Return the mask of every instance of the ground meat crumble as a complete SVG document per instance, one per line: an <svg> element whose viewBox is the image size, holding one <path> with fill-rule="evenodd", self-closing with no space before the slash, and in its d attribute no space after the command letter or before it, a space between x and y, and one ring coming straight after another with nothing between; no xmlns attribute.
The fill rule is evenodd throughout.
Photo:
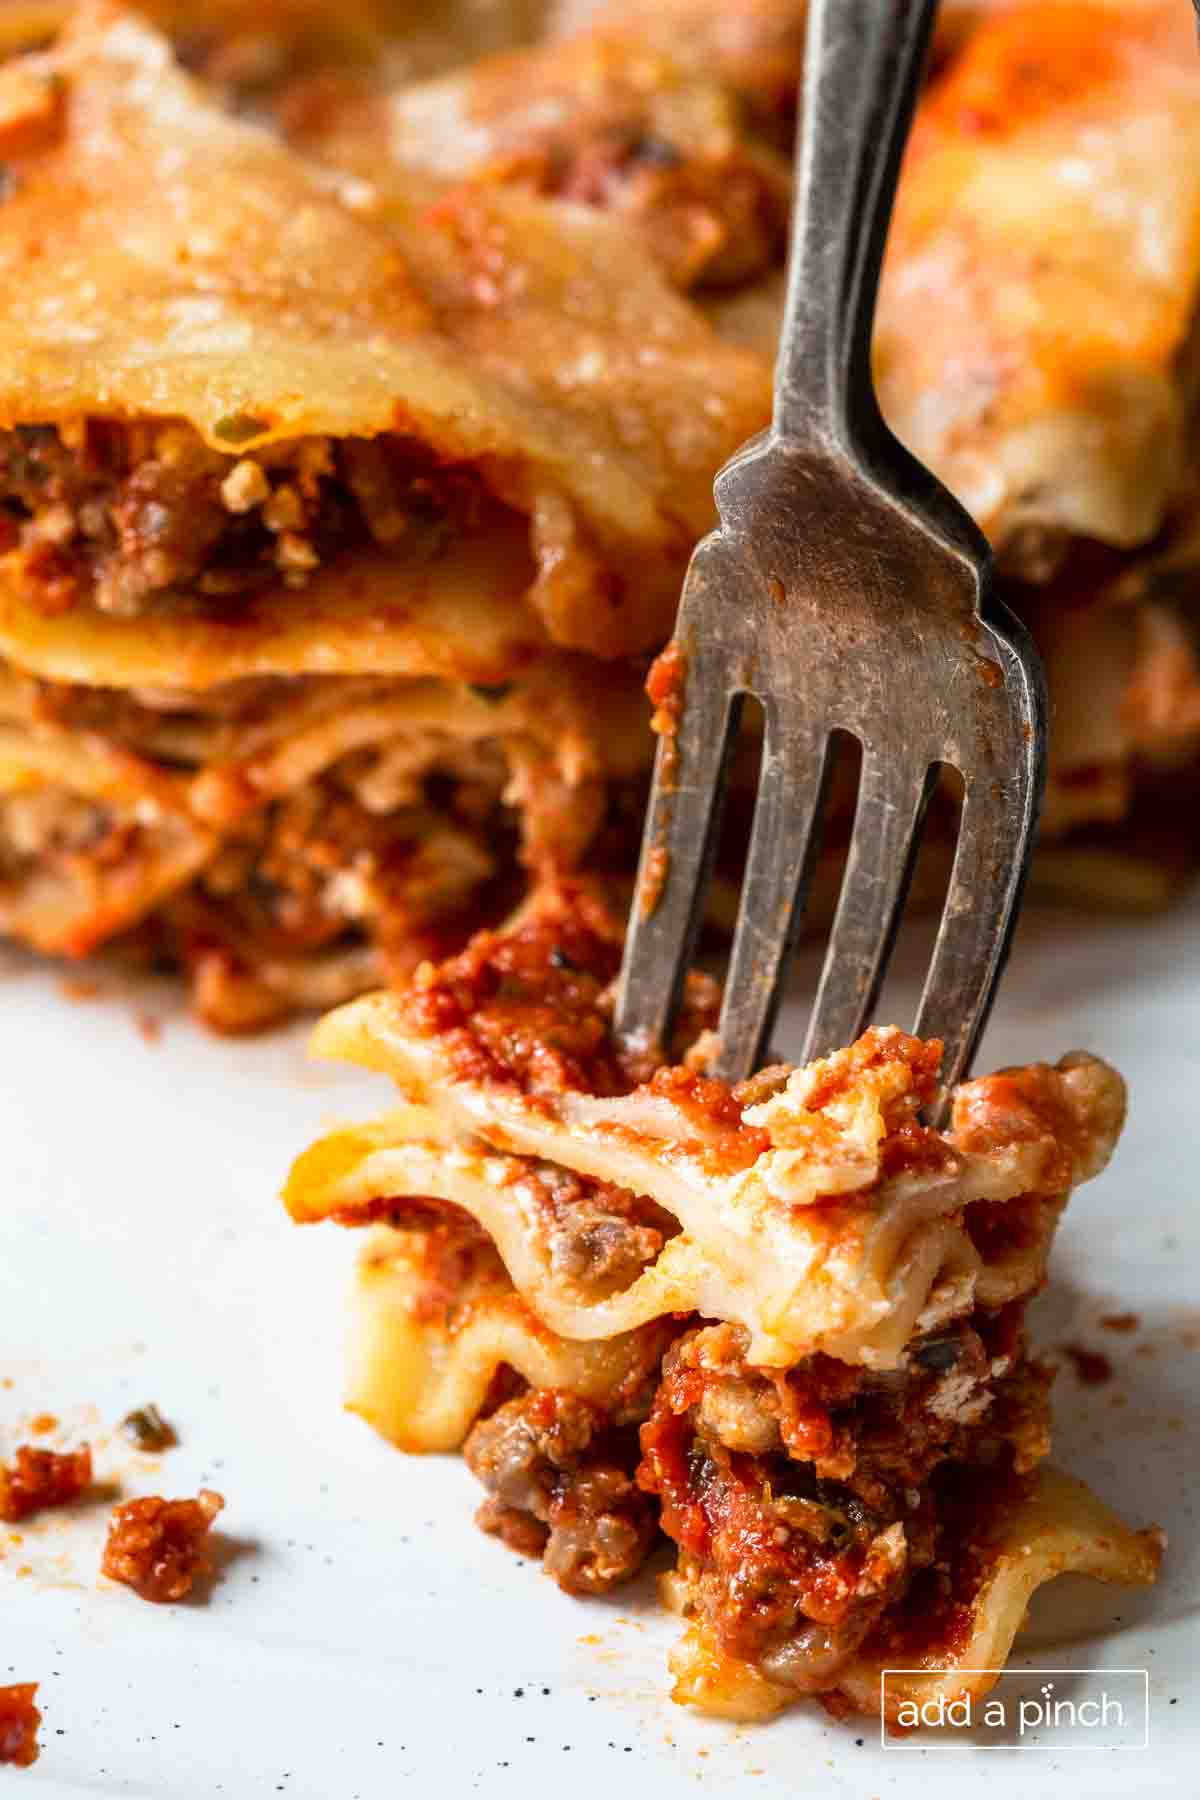
<svg viewBox="0 0 1200 1800"><path fill-rule="evenodd" d="M34 1703L38 1688L37 1682L0 1686L0 1762L23 1767L31 1765L39 1754L37 1732L42 1715Z"/></svg>
<svg viewBox="0 0 1200 1800"><path fill-rule="evenodd" d="M82 419L59 426L27 425L0 434L0 549L18 549L24 585L45 613L60 613L84 604L118 616L136 616L164 601L220 611L272 586L303 586L326 560L352 546L423 544L435 554L450 534L469 529L487 512L503 512L471 468L445 467L419 441L392 434L378 439L300 438L240 454L212 448L187 424L169 420L126 423ZM262 421L233 417L216 427L234 445L265 430Z"/></svg>
<svg viewBox="0 0 1200 1800"><path fill-rule="evenodd" d="M91 1448L85 1444L72 1452L60 1453L27 1445L19 1446L10 1465L0 1467L0 1518L9 1523L18 1522L46 1509L70 1504L86 1491L92 1480Z"/></svg>
<svg viewBox="0 0 1200 1800"><path fill-rule="evenodd" d="M569 1594L605 1593L637 1572L655 1536L653 1509L647 1496L635 1486L636 1441L632 1433L613 1430L603 1410L576 1396L546 1388L512 1399L474 1427L464 1446L465 1461L491 1494L476 1516L481 1527L524 1554L542 1557L544 1570Z"/></svg>
<svg viewBox="0 0 1200 1800"><path fill-rule="evenodd" d="M143 1599L157 1603L179 1601L190 1592L197 1577L209 1571L211 1563L208 1533L224 1505L223 1496L203 1488L195 1499L167 1500L159 1496L144 1497L115 1507L101 1564L102 1574L133 1588Z"/></svg>

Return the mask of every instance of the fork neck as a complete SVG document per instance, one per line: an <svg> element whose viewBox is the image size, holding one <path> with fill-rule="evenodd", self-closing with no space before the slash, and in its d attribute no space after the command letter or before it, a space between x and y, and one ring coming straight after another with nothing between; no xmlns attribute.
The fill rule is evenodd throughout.
<svg viewBox="0 0 1200 1800"><path fill-rule="evenodd" d="M879 275L902 155L914 109L937 0L810 0L797 156L795 209L786 306L776 373L773 435L776 440L851 452L866 437L876 436L879 418L870 369L871 337Z"/></svg>

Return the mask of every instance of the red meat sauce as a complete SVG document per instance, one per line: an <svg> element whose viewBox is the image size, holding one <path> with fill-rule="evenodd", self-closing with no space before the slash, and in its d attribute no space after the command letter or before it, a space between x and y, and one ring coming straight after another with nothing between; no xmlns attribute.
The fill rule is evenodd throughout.
<svg viewBox="0 0 1200 1800"><path fill-rule="evenodd" d="M895 1617L911 1637L922 1620L945 1647L969 1615L975 1564L954 1545L975 1470L986 1485L1032 1466L1044 1451L1047 1372L1022 1361L1019 1305L915 1344L909 1370L883 1376L817 1355L791 1371L754 1370L739 1357L733 1327L690 1331L665 1358L663 1381L641 1437L640 1485L659 1499L661 1527L679 1546L694 1605L723 1651L804 1692L829 1689L841 1664L916 1591L923 1597ZM993 1376L994 1359L1016 1358L1015 1370Z"/></svg>
<svg viewBox="0 0 1200 1800"><path fill-rule="evenodd" d="M88 1489L92 1481L92 1463L90 1447L86 1444L71 1452L59 1453L27 1445L19 1446L10 1465L0 1467L0 1519L15 1524L47 1509L71 1504Z"/></svg>
<svg viewBox="0 0 1200 1800"><path fill-rule="evenodd" d="M915 1574L905 1593L883 1613L862 1644L865 1655L895 1666L937 1666L962 1656L976 1624L975 1605L980 1589L994 1567L1003 1526L1027 1496L1031 1486L1030 1472L1019 1473L1010 1464L976 1469L949 1462L936 1472L930 1484L937 1520L935 1559Z"/></svg>
<svg viewBox="0 0 1200 1800"><path fill-rule="evenodd" d="M407 1025L422 1035L438 1038L457 1079L521 1092L532 1102L552 1103L569 1091L618 1098L642 1083L696 1127L696 1139L714 1173L744 1170L771 1145L767 1132L744 1122L744 1110L778 1089L788 1070L765 1071L734 1087L686 1065L669 1066L627 1053L612 1034L612 987L620 962L621 934L607 910L584 889L566 889L514 932L478 934L461 954L438 965L423 965L400 1004ZM942 1165L950 1153L942 1136L920 1123L919 1112L935 1092L942 1049L940 1042L872 1028L817 1080L805 1104L818 1110L851 1091L872 1068L901 1059L910 1065L910 1089L890 1103L883 1159L885 1175ZM715 1025L720 997L715 983L693 976L686 992L678 1039L684 1046Z"/></svg>
<svg viewBox="0 0 1200 1800"><path fill-rule="evenodd" d="M964 1211L964 1227L985 1264L994 1265L1013 1255L1034 1249L1045 1240L1048 1208L1051 1204L1044 1196L1029 1193L1006 1201L976 1201Z"/></svg>
<svg viewBox="0 0 1200 1800"><path fill-rule="evenodd" d="M1064 1351L1072 1364L1076 1377L1082 1384L1092 1386L1104 1385L1113 1378L1114 1370L1110 1359L1101 1352L1093 1351L1081 1345L1073 1343L1064 1346Z"/></svg>
<svg viewBox="0 0 1200 1800"><path fill-rule="evenodd" d="M653 662L646 683L646 692L655 710L653 728L661 735L672 735L677 728L681 714L686 685L687 662L685 654L678 640L672 640Z"/></svg>
<svg viewBox="0 0 1200 1800"><path fill-rule="evenodd" d="M436 967L424 965L401 1003L409 1024L424 1035L439 1037L456 1075L462 1080L520 1090L533 1098L551 1099L571 1090L616 1096L633 1087L611 1035L611 1017L600 1001L618 971L620 936L606 912L582 893L559 913L538 917L512 933L479 933L461 954Z"/></svg>
<svg viewBox="0 0 1200 1800"><path fill-rule="evenodd" d="M1007 1149L1023 1141L1053 1142L1056 1154L1041 1175L1039 1192L1045 1195L1065 1194L1073 1184L1076 1164L1087 1159L1090 1149L1085 1120L1071 1108L1043 1064L1004 1070L972 1082L955 1097L953 1120L955 1142L965 1151L976 1153Z"/></svg>
<svg viewBox="0 0 1200 1800"><path fill-rule="evenodd" d="M609 1183L585 1179L551 1164L520 1164L519 1193L533 1242L557 1274L596 1301L628 1287L678 1231L678 1222L649 1199ZM427 1196L387 1196L333 1212L334 1221L350 1228L378 1222L403 1229L416 1227L424 1236L423 1257L430 1270L430 1286L451 1299L484 1257L491 1240L468 1212L451 1202Z"/></svg>
<svg viewBox="0 0 1200 1800"><path fill-rule="evenodd" d="M432 1197L373 1200L366 1208L335 1212L332 1216L338 1223L352 1227L381 1223L403 1231L405 1259L419 1268L419 1284L410 1305L414 1318L422 1323L448 1325L479 1273L496 1280L503 1276L503 1266L489 1234L464 1209Z"/></svg>

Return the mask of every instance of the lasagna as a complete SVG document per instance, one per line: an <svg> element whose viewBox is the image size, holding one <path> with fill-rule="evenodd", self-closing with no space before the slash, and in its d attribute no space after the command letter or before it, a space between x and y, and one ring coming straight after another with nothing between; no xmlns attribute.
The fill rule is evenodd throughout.
<svg viewBox="0 0 1200 1800"><path fill-rule="evenodd" d="M9 174L0 227L0 925L40 950L76 955L114 938L190 969L203 1015L229 1030L261 1024L296 1004L323 1005L411 967L512 906L545 872L633 861L638 790L650 752L639 660L666 637L689 548L711 520L713 472L767 413L767 372L676 295L614 219L525 191L373 187L302 157L177 66L166 41L138 18L100 4L76 14L51 51L4 65L0 144Z"/></svg>
<svg viewBox="0 0 1200 1800"><path fill-rule="evenodd" d="M455 959L422 966L407 989L371 995L331 1014L318 1029L315 1051L392 1077L398 1098L377 1120L331 1133L296 1161L284 1195L293 1220L370 1228L360 1273L352 1407L406 1450L461 1450L486 1492L478 1523L542 1565L567 1593L599 1594L630 1578L662 1539L673 1555L659 1590L686 1627L671 1660L676 1700L730 1718L762 1718L810 1694L838 1715L877 1710L881 1667L941 1671L905 1678L913 1692L981 1692L1006 1659L1033 1589L1067 1569L1126 1584L1154 1579L1161 1534L1130 1530L1080 1484L1049 1466L1048 1370L1029 1352L1023 1320L1071 1189L1104 1168L1121 1129L1125 1102L1120 1076L1086 1053L968 1081L957 1091L947 1132L921 1122L938 1077L940 1046L885 1027L810 1067L771 1066L733 1088L705 1074L718 993L708 979L692 977L670 1066L657 1067L614 1041L610 1005L621 940L586 895L548 896L508 933L482 933Z"/></svg>

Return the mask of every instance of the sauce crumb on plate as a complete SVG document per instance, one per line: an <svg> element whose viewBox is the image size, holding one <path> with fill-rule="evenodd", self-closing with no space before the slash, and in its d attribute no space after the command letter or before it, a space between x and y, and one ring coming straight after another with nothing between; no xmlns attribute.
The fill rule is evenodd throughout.
<svg viewBox="0 0 1200 1800"><path fill-rule="evenodd" d="M37 1734L42 1715L35 1704L37 1682L0 1686L0 1762L24 1767L34 1763L39 1753Z"/></svg>
<svg viewBox="0 0 1200 1800"><path fill-rule="evenodd" d="M0 1519L8 1523L16 1523L46 1509L71 1503L81 1496L92 1483L92 1464L90 1446L85 1443L75 1450L63 1454L25 1444L17 1449L10 1465L0 1465Z"/></svg>
<svg viewBox="0 0 1200 1800"><path fill-rule="evenodd" d="M117 1506L113 1512L101 1564L102 1574L133 1588L143 1599L159 1604L181 1600L190 1592L197 1576L206 1573L210 1566L208 1532L224 1505L223 1495L203 1488L195 1499L168 1500L160 1496L142 1497Z"/></svg>

